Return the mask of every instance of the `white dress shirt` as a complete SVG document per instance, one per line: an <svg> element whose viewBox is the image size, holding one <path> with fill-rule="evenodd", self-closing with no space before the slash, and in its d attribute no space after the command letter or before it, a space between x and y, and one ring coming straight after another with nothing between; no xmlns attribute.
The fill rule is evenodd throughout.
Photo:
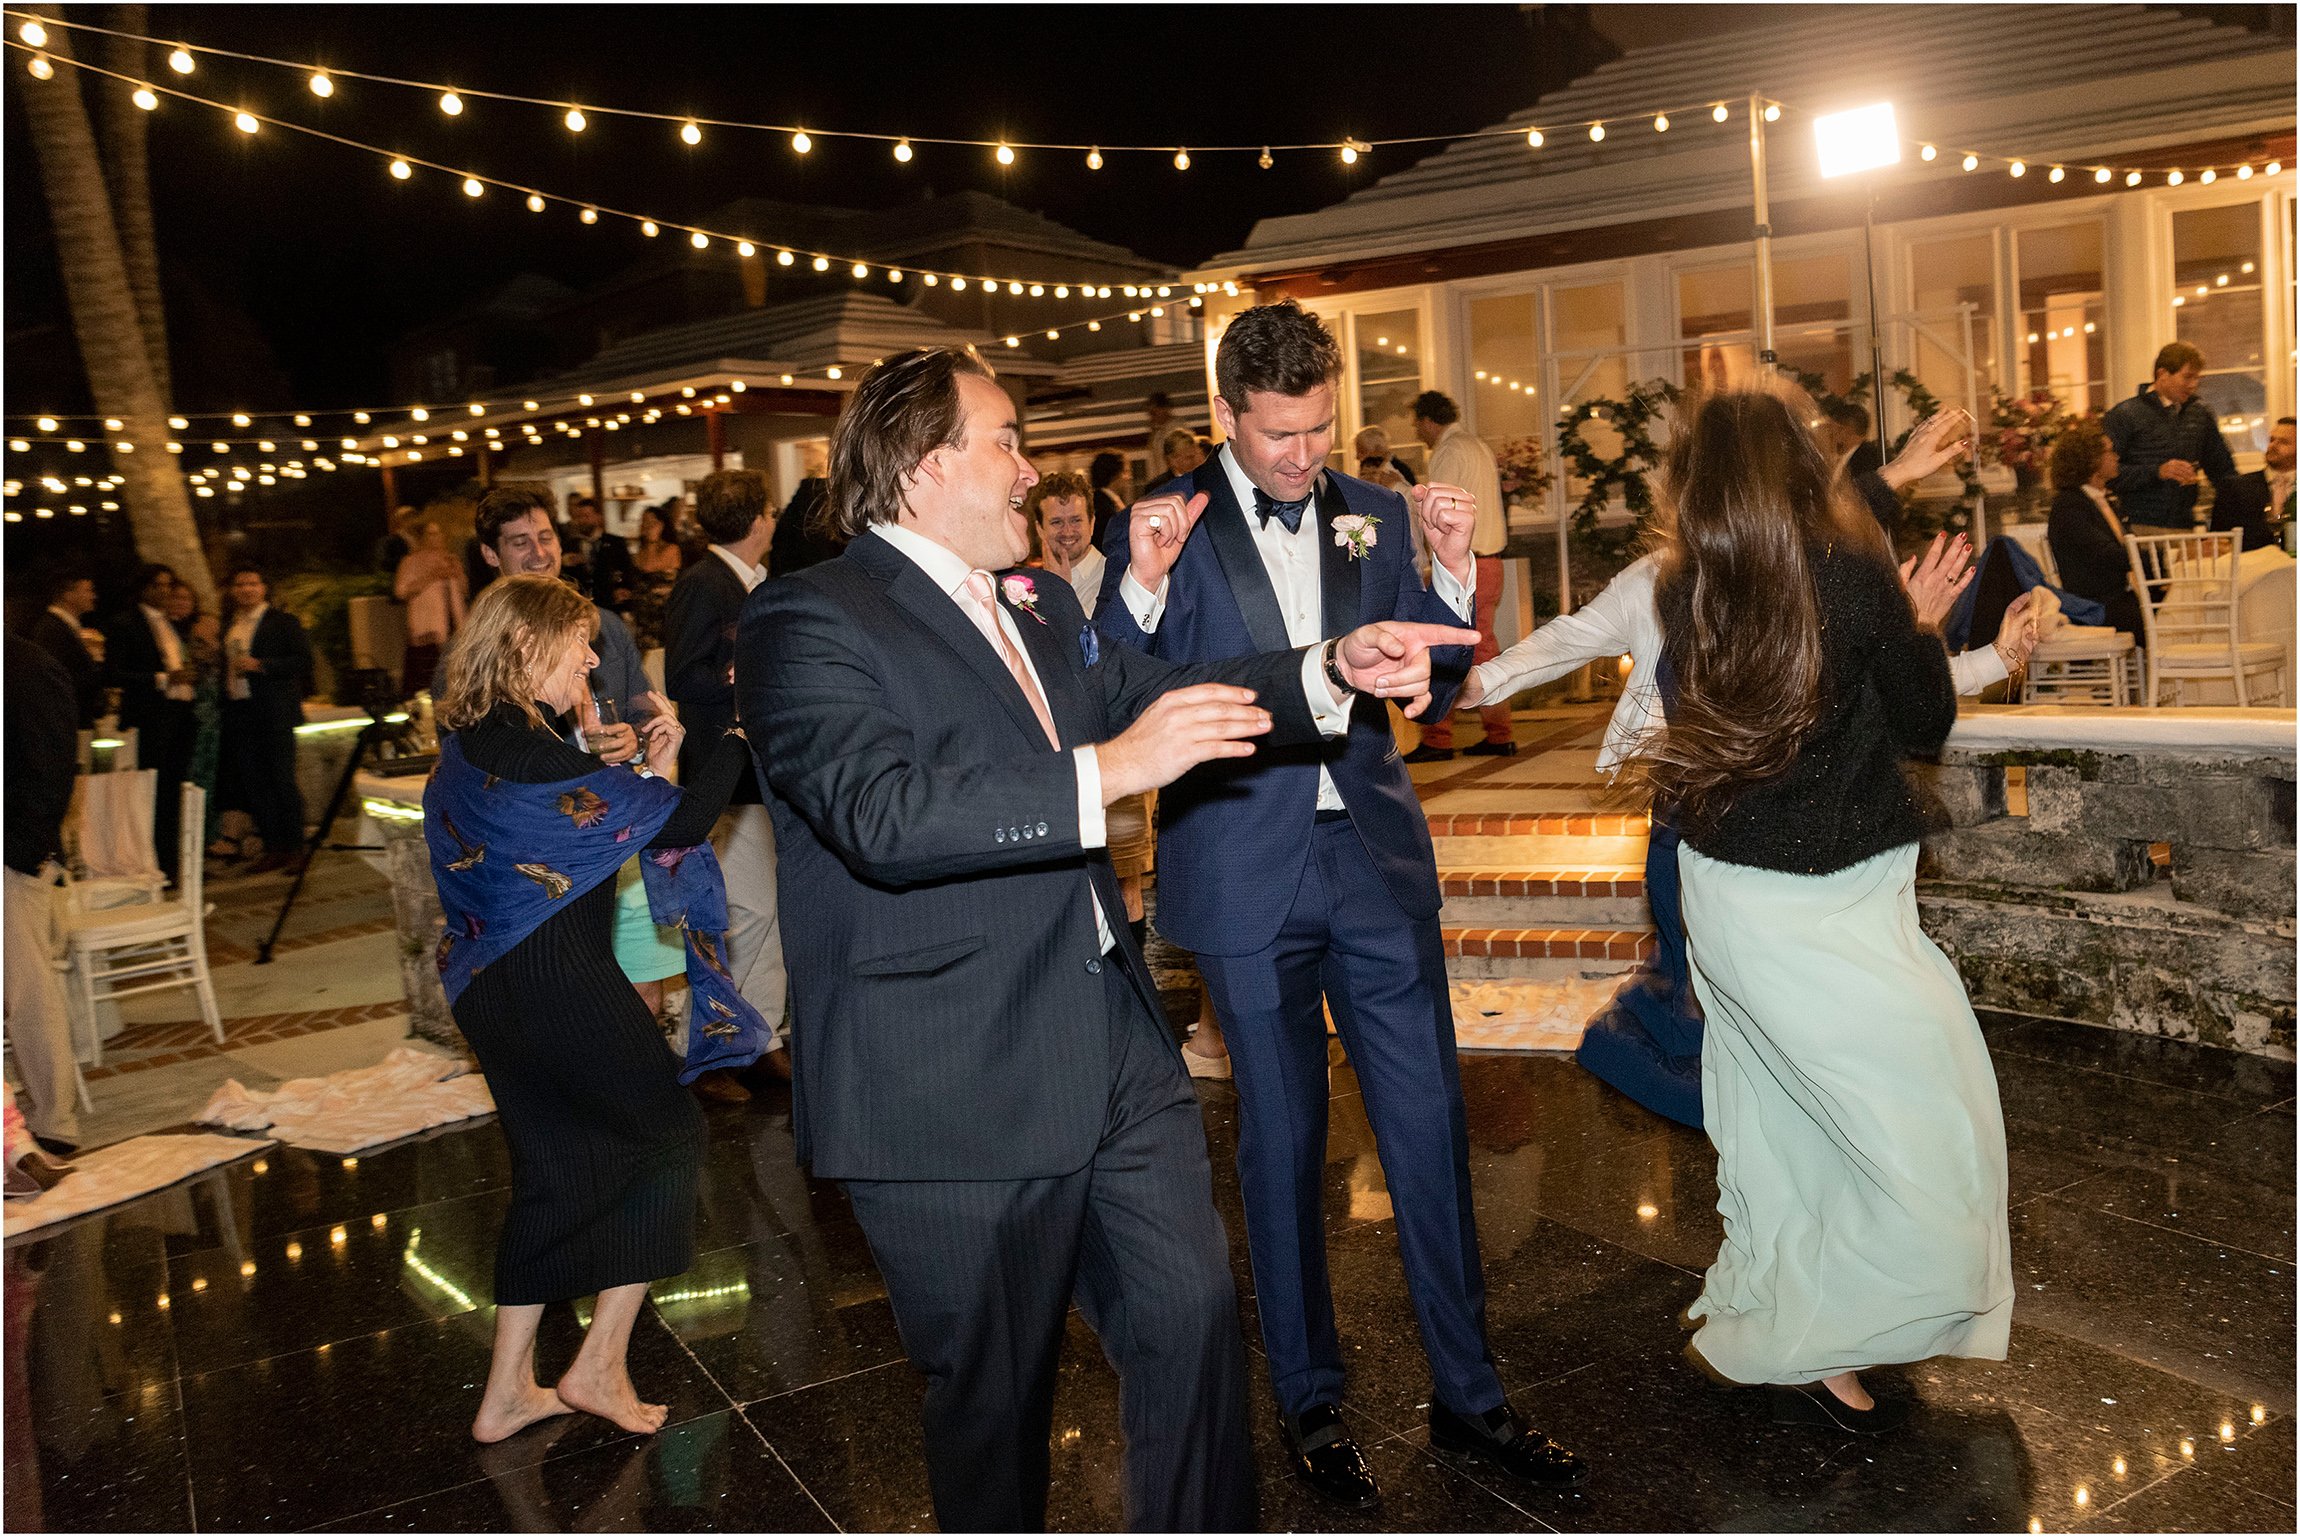
<svg viewBox="0 0 2300 1537"><path fill-rule="evenodd" d="M763 567L749 565L726 546L714 543L709 546L709 550L726 564L743 583L746 592L753 590L765 579L766 573Z"/></svg>
<svg viewBox="0 0 2300 1537"><path fill-rule="evenodd" d="M140 603L139 607L153 635L163 663L162 671L155 675L155 685L170 701L189 702L197 696L194 684L170 682L169 674L181 670L185 665L181 639L174 626L162 611Z"/></svg>
<svg viewBox="0 0 2300 1537"><path fill-rule="evenodd" d="M872 530L917 566L972 624L976 610L963 592L973 569L958 555L924 535L895 523L872 524ZM1072 748L1079 810L1079 842L1083 849L1101 848L1107 846L1107 825L1098 758L1093 743ZM1043 681L1005 603L994 603L995 614L1009 646L1018 655L1043 699L1046 695ZM1116 942L1097 895L1094 899L1095 918L1101 951L1106 954Z"/></svg>
<svg viewBox="0 0 2300 1537"><path fill-rule="evenodd" d="M1475 669L1484 703L1497 704L1523 689L1549 682L1587 663L1628 655L1632 671L1607 725L1596 762L1598 769L1611 775L1662 722L1663 710L1655 675L1662 648L1662 631L1653 596L1660 551L1632 563L1587 605L1542 624L1535 633ZM1950 657L1951 679L1958 695L1974 695L2007 676L2002 657L1992 644Z"/></svg>
<svg viewBox="0 0 2300 1537"><path fill-rule="evenodd" d="M1089 620L1094 616L1107 563L1104 553L1098 548L1090 546L1088 553L1073 565L1069 579Z"/></svg>
<svg viewBox="0 0 2300 1537"><path fill-rule="evenodd" d="M1263 520L1254 514L1254 488L1226 445L1216 453L1274 588L1291 645L1311 647L1304 664L1304 690L1314 718L1323 734L1336 736L1347 729L1349 701L1336 697L1324 675L1318 644L1324 639L1320 529L1314 505L1306 510L1298 529L1290 532L1278 518ZM1163 616L1170 575L1154 596L1141 587L1129 571L1120 584L1120 594L1140 630L1153 635ZM1441 564L1433 562L1434 592L1466 621L1474 610L1474 587L1466 586ZM1323 811L1347 809L1326 767L1319 768L1317 809Z"/></svg>
<svg viewBox="0 0 2300 1537"><path fill-rule="evenodd" d="M246 611L234 619L225 637L227 664L227 697L241 702L252 697L252 691L246 675L229 668L230 659L245 658L250 654L254 632L268 608L268 602Z"/></svg>
<svg viewBox="0 0 2300 1537"><path fill-rule="evenodd" d="M1470 493L1476 501L1476 520L1472 538L1472 554L1483 557L1497 556L1507 543L1506 507L1501 489L1497 461L1493 450L1458 421L1448 426L1430 451L1427 479L1434 483L1454 485Z"/></svg>

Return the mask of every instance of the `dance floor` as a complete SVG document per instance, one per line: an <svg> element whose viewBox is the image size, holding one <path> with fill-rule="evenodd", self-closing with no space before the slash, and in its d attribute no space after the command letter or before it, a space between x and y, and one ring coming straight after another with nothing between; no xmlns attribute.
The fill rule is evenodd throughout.
<svg viewBox="0 0 2300 1537"><path fill-rule="evenodd" d="M2050 1022L1989 1020L2011 1143L2016 1309L2009 1362L1934 1362L1898 1373L1923 1405L1906 1432L1874 1443L1770 1425L1758 1396L1715 1389L1683 1362L1677 1321L1718 1241L1712 1154L1704 1138L1656 1120L1555 1056L1468 1057L1463 1063L1493 1346L1516 1405L1592 1460L1593 1481L1573 1496L1534 1497L1434 1463L1421 1430L1427 1390L1378 1165L1348 1066L1335 1066L1328 1188L1333 1279L1351 1381L1345 1409L1384 1483L1385 1505L1364 1517L1319 1507L1283 1474L1259 1355L1254 1390L1265 1527L1332 1530L2294 1529L2294 1077L2291 1065ZM914 1412L920 1395L868 1253L840 1195L794 1168L786 1093L711 1112L696 1267L656 1287L631 1349L641 1391L670 1403L670 1426L646 1440L570 1416L483 1450L466 1434L488 1361L490 1256L509 1181L503 1143L491 1120L348 1161L282 1149L6 1250L6 1526L12 1530L920 1529L932 1525ZM1116 1382L1087 1330L1074 1319L1056 1408L1050 1522L1061 1530L1119 1525ZM1254 1316L1233 1177L1236 1101L1226 1084L1200 1089L1249 1337ZM576 1316L555 1308L544 1329L547 1372L572 1354Z"/></svg>

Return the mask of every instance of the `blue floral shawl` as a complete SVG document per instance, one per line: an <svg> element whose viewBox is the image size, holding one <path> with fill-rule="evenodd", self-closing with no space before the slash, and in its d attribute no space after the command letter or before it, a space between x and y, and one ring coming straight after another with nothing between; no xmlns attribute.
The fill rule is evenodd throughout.
<svg viewBox="0 0 2300 1537"><path fill-rule="evenodd" d="M424 791L425 837L446 925L435 958L450 1006L482 969L507 953L565 905L608 880L637 852L653 919L683 932L692 1005L682 1084L714 1068L746 1065L761 1056L771 1038L770 1026L734 985L726 960L727 907L721 870L708 843L676 849L646 849L679 802L678 788L623 767L603 765L582 777L541 784L519 783L486 774L465 759L455 733L442 736L438 764Z"/></svg>

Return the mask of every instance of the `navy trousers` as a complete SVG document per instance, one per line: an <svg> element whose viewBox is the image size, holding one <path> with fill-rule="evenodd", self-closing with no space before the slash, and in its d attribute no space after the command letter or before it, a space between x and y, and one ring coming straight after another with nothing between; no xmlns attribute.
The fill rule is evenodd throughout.
<svg viewBox="0 0 2300 1537"><path fill-rule="evenodd" d="M1460 1413L1476 1415L1504 1401L1486 1341L1483 1285L1467 1166L1467 1134L1440 930L1435 918L1413 921L1398 907L1347 817L1321 817L1287 915L1271 945L1249 955L1197 957L1227 1038L1241 1104L1238 1163L1261 1328L1279 1408L1289 1416L1341 1398L1344 1378L1328 1277L1322 1197L1328 1114L1327 1043L1321 1000L1328 1004L1360 1086L1393 1206L1405 1273L1438 1401Z"/></svg>
<svg viewBox="0 0 2300 1537"><path fill-rule="evenodd" d="M1703 1128L1700 1069L1704 1022L1690 983L1678 866L1679 835L1675 827L1656 816L1650 834L1644 881L1656 928L1656 952L1623 982L1606 1008L1590 1021L1575 1058L1586 1070L1650 1110L1694 1129Z"/></svg>

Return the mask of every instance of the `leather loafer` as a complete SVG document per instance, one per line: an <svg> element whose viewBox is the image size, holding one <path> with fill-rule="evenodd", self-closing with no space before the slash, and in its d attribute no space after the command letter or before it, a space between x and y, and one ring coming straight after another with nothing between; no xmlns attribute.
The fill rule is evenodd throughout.
<svg viewBox="0 0 2300 1537"><path fill-rule="evenodd" d="M1530 1487L1545 1490L1562 1490L1581 1486L1588 1478L1588 1466L1576 1455L1525 1424L1506 1402L1480 1416L1462 1416L1433 1401L1430 1413L1429 1432L1432 1451L1486 1465Z"/></svg>
<svg viewBox="0 0 2300 1537"><path fill-rule="evenodd" d="M1456 756L1455 749L1423 745L1403 755L1403 761L1407 764L1412 765L1451 761Z"/></svg>
<svg viewBox="0 0 2300 1537"><path fill-rule="evenodd" d="M1373 1508L1379 1501L1379 1491L1370 1465L1357 1443L1349 1436L1336 1405L1320 1404L1291 1419L1281 1413L1280 1422L1293 1472L1315 1493L1331 1503L1359 1510Z"/></svg>
<svg viewBox="0 0 2300 1537"><path fill-rule="evenodd" d="M1910 1406L1906 1401L1875 1399L1873 1408L1859 1411L1843 1401L1822 1382L1795 1385L1772 1385L1767 1389L1772 1418L1776 1424L1824 1427L1861 1435L1883 1435L1900 1427L1909 1416Z"/></svg>
<svg viewBox="0 0 2300 1537"><path fill-rule="evenodd" d="M1503 757L1514 756L1518 750L1517 745L1512 741L1497 742L1490 740L1483 740L1460 751L1466 756L1492 756Z"/></svg>

